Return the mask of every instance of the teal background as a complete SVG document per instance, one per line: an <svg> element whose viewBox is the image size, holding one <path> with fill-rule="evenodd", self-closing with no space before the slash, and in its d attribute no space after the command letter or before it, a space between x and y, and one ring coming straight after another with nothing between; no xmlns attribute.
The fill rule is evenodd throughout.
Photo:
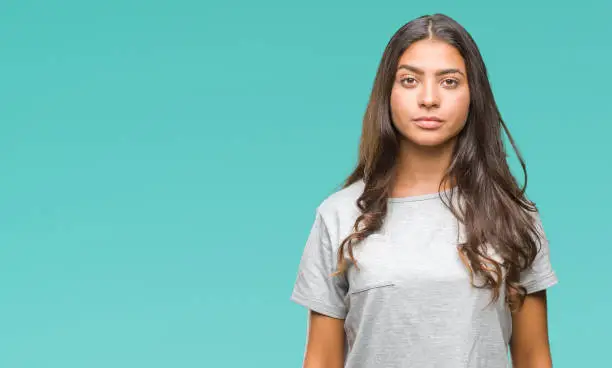
<svg viewBox="0 0 612 368"><path fill-rule="evenodd" d="M306 310L288 301L315 207L348 175L356 158L361 119L381 54L391 35L404 23L426 13L443 12L459 20L475 38L486 61L499 107L525 158L529 169L528 192L540 207L551 245L551 257L561 282L548 293L550 334L555 367L601 367L609 361L610 312L610 180L610 47L609 2L539 2L438 1L428 5L405 1L365 2L352 1L293 3L278 1L250 2L192 1L1 1L0 11L0 368L76 367L301 367L306 331Z"/></svg>

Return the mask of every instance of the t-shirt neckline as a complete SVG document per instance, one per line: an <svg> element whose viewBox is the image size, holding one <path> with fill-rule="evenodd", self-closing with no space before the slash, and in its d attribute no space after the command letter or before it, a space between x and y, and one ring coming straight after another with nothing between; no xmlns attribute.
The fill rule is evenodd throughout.
<svg viewBox="0 0 612 368"><path fill-rule="evenodd" d="M450 188L439 192L417 195L413 195L400 197L389 197L388 200L390 202L412 202L425 200L439 198L443 194L452 192L455 187Z"/></svg>

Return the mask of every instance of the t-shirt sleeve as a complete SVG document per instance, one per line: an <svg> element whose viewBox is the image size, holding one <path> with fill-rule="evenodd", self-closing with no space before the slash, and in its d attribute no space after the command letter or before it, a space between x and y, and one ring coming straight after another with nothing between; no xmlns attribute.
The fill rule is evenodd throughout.
<svg viewBox="0 0 612 368"><path fill-rule="evenodd" d="M541 219L538 213L534 213L534 218L536 229L541 243L536 243L538 250L534 261L531 267L528 268L521 273L521 284L526 288L527 294L529 294L546 289L558 283L558 279L551 263L550 254L550 245L547 237L545 233Z"/></svg>
<svg viewBox="0 0 612 368"><path fill-rule="evenodd" d="M347 307L344 300L347 290L347 284L345 275L331 275L336 269L336 263L337 257L333 249L327 227L319 210L317 208L315 219L304 247L298 269L297 276L290 299L295 302L311 310L336 318L345 319L347 312Z"/></svg>

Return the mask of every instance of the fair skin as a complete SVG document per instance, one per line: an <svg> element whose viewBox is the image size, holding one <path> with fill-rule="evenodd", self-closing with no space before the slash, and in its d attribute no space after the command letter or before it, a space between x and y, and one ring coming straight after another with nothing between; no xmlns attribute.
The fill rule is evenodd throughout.
<svg viewBox="0 0 612 368"><path fill-rule="evenodd" d="M414 42L400 57L391 94L391 113L393 124L401 135L398 169L391 197L412 196L437 192L445 171L451 161L453 148L458 135L465 125L469 110L470 93L464 60L456 49L443 41L432 39ZM513 314L510 346L513 368L543 368L552 367L548 338L546 292L542 291L527 295L521 310ZM330 317L311 311L309 315L309 327L304 368L340 368L344 366L344 320ZM423 116L439 118L439 123L415 120Z"/></svg>

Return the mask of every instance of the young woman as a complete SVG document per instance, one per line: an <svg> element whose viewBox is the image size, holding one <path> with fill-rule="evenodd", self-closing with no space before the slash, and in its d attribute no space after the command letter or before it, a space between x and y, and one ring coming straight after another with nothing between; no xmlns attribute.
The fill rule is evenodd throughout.
<svg viewBox="0 0 612 368"><path fill-rule="evenodd" d="M558 282L550 262L549 248L535 204L526 198L525 187L519 187L508 166L502 136L504 131L517 154L525 174L525 165L498 111L480 52L468 32L454 20L443 14L419 17L401 27L392 38L384 51L364 118L358 163L342 187L324 199L317 209L314 223L304 249L291 299L309 309L308 334L304 364L305 368L442 367L510 367L552 367L547 328L546 289Z"/></svg>

